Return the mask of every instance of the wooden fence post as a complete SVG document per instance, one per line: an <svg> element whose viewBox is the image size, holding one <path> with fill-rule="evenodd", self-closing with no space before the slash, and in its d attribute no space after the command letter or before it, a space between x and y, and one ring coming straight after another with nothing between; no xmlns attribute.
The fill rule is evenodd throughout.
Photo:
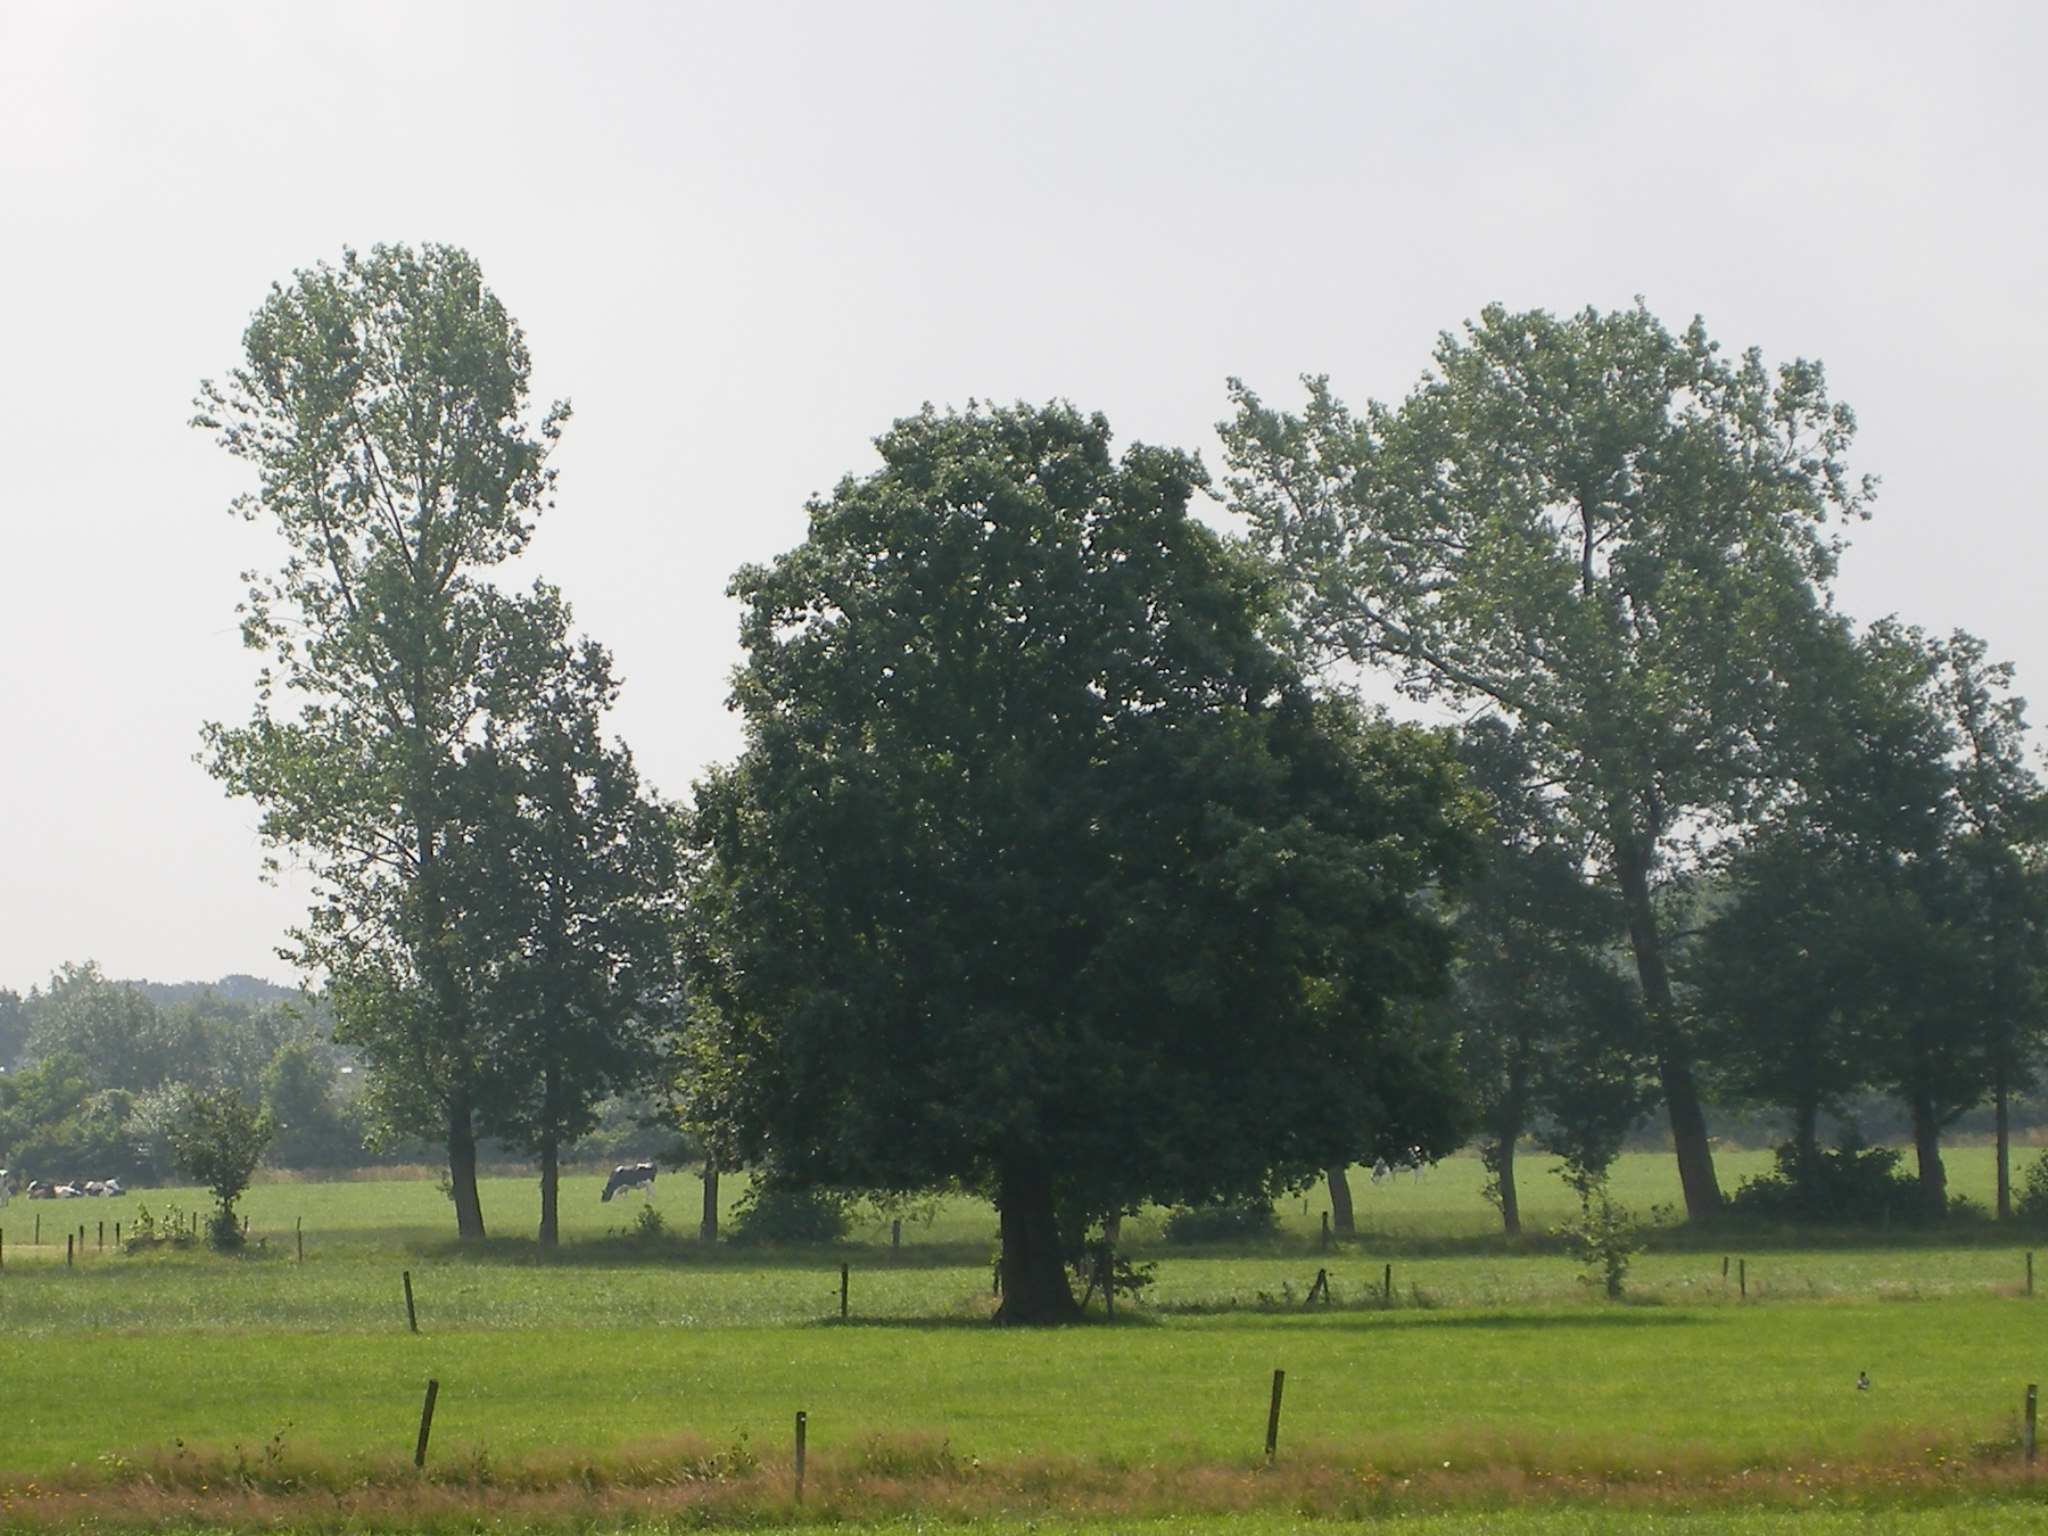
<svg viewBox="0 0 2048 1536"><path fill-rule="evenodd" d="M427 1451L433 1415L439 1388L438 1380L431 1378L427 1382L415 1451L415 1468L423 1470Z"/></svg>
<svg viewBox="0 0 2048 1536"><path fill-rule="evenodd" d="M73 1235L67 1231L66 1238L66 1262L68 1268L73 1264Z"/></svg>
<svg viewBox="0 0 2048 1536"><path fill-rule="evenodd" d="M849 1319L849 1264L843 1261L840 1267L840 1319L843 1323Z"/></svg>
<svg viewBox="0 0 2048 1536"><path fill-rule="evenodd" d="M303 1242L302 1216L295 1219L295 1236L297 1252L297 1263L303 1264L304 1251Z"/></svg>
<svg viewBox="0 0 2048 1536"><path fill-rule="evenodd" d="M801 1504L803 1500L806 1462L807 1412L800 1410L796 1412L795 1421L794 1496L796 1503Z"/></svg>
<svg viewBox="0 0 2048 1536"><path fill-rule="evenodd" d="M2034 1293L2034 1252L2030 1250L2025 1253L2025 1294L2031 1297Z"/></svg>
<svg viewBox="0 0 2048 1536"><path fill-rule="evenodd" d="M413 1333L418 1333L414 1294L409 1270L401 1272L409 1329Z"/></svg>
<svg viewBox="0 0 2048 1536"><path fill-rule="evenodd" d="M1739 1295L1741 1299L1746 1299L1747 1292L1746 1283L1746 1258L1738 1261L1738 1273Z"/></svg>
<svg viewBox="0 0 2048 1536"><path fill-rule="evenodd" d="M2024 1450L2026 1463L2032 1464L2036 1458L2037 1442L2037 1403L2038 1389L2036 1384L2028 1384L2025 1395L2024 1418Z"/></svg>
<svg viewBox="0 0 2048 1536"><path fill-rule="evenodd" d="M1285 1370L1276 1368L1273 1373L1269 1414L1266 1435L1265 1452L1268 1465L1273 1463L1276 1453L1285 1376Z"/></svg>
<svg viewBox="0 0 2048 1536"><path fill-rule="evenodd" d="M1391 1264L1389 1261L1385 1266L1383 1276L1383 1300L1386 1305L1391 1306L1392 1298Z"/></svg>
<svg viewBox="0 0 2048 1536"><path fill-rule="evenodd" d="M892 1219L891 1236L891 1244L892 1250L901 1250L902 1222L900 1218Z"/></svg>

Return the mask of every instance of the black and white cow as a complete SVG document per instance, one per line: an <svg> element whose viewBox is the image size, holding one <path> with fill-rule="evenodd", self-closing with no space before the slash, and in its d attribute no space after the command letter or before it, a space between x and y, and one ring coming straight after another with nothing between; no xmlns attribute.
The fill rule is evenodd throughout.
<svg viewBox="0 0 2048 1536"><path fill-rule="evenodd" d="M651 1192L656 1176L656 1165L651 1162L642 1162L632 1165L619 1165L614 1168L602 1193L601 1200L608 1203L619 1190L645 1186Z"/></svg>

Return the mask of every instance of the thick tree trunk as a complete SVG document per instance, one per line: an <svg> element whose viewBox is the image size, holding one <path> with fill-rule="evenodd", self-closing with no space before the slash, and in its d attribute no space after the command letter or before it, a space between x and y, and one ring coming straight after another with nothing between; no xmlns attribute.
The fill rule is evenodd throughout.
<svg viewBox="0 0 2048 1536"><path fill-rule="evenodd" d="M1061 1248L1051 1184L1040 1171L1029 1169L1006 1169L1000 1177L997 1199L1000 1222L1003 1299L994 1319L1001 1324L1040 1325L1068 1322L1079 1318Z"/></svg>
<svg viewBox="0 0 2048 1536"><path fill-rule="evenodd" d="M541 1202L538 1238L539 1246L544 1249L555 1249L559 1243L558 1204L559 1185L558 1144L551 1134L543 1142L540 1155L540 1188Z"/></svg>
<svg viewBox="0 0 2048 1536"><path fill-rule="evenodd" d="M1328 1169L1326 1175L1330 1205L1332 1229L1338 1236L1355 1236L1355 1220L1353 1203L1346 1169L1340 1165Z"/></svg>
<svg viewBox="0 0 2048 1536"><path fill-rule="evenodd" d="M480 1241L486 1236L477 1183L477 1160L476 1139L470 1107L466 1097L457 1100L449 1106L447 1131L450 1183L456 1211L459 1238L464 1241Z"/></svg>
<svg viewBox="0 0 2048 1536"><path fill-rule="evenodd" d="M1519 1214L1518 1192L1516 1181L1516 1137L1506 1135L1498 1143L1496 1183L1498 1188L1499 1203L1505 1234L1510 1237L1520 1237L1522 1229Z"/></svg>
<svg viewBox="0 0 2048 1536"><path fill-rule="evenodd" d="M1793 1140L1796 1176L1801 1196L1810 1214L1819 1214L1813 1209L1819 1197L1817 1183L1820 1175L1818 1125L1819 1105L1809 1097L1794 1106L1794 1125Z"/></svg>
<svg viewBox="0 0 2048 1536"><path fill-rule="evenodd" d="M708 1243L717 1241L719 1226L719 1167L716 1155L707 1151L702 1168L702 1203L699 1234L701 1240Z"/></svg>
<svg viewBox="0 0 2048 1536"><path fill-rule="evenodd" d="M1997 1070L1994 1087L1996 1158L1996 1216L1999 1221L2009 1220L2012 1214L2011 1191L2009 1106L2010 1091L2006 1071L2002 1063Z"/></svg>
<svg viewBox="0 0 2048 1536"><path fill-rule="evenodd" d="M1689 1053L1677 1030L1671 986L1648 884L1648 868L1645 858L1627 839L1617 838L1616 863L1633 951L1655 1047L1659 1079L1668 1112L1688 1218L1698 1220L1714 1215L1722 1204L1703 1109Z"/></svg>
<svg viewBox="0 0 2048 1536"><path fill-rule="evenodd" d="M1946 1175L1940 1152L1939 1127L1930 1098L1916 1093L1911 1102L1913 1129L1919 1185L1930 1212L1936 1215L1945 1214L1947 1206Z"/></svg>

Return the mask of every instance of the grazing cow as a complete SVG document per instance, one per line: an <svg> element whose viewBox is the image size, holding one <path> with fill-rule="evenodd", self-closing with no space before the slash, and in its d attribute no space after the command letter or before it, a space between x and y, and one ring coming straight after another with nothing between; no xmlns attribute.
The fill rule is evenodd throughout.
<svg viewBox="0 0 2048 1536"><path fill-rule="evenodd" d="M1420 1183L1433 1160L1427 1158L1423 1148L1411 1145L1404 1153L1400 1162L1391 1164L1384 1155L1378 1158L1372 1170L1371 1181L1376 1187L1403 1171L1411 1173L1414 1180Z"/></svg>
<svg viewBox="0 0 2048 1536"><path fill-rule="evenodd" d="M52 1187L45 1181L30 1179L26 1191L26 1197L31 1200L55 1198L55 1193Z"/></svg>
<svg viewBox="0 0 2048 1536"><path fill-rule="evenodd" d="M12 1187L9 1170L0 1167L0 1209L4 1209L10 1198Z"/></svg>
<svg viewBox="0 0 2048 1536"><path fill-rule="evenodd" d="M656 1165L651 1162L643 1162L633 1165L619 1165L614 1168L602 1193L601 1200L608 1203L619 1190L644 1186L651 1193L656 1174Z"/></svg>
<svg viewBox="0 0 2048 1536"><path fill-rule="evenodd" d="M125 1193L118 1180L90 1180L83 1187L84 1194L89 1197L117 1197Z"/></svg>
<svg viewBox="0 0 2048 1536"><path fill-rule="evenodd" d="M68 1183L56 1186L54 1193L55 1198L65 1199L84 1198L84 1190L74 1183Z"/></svg>

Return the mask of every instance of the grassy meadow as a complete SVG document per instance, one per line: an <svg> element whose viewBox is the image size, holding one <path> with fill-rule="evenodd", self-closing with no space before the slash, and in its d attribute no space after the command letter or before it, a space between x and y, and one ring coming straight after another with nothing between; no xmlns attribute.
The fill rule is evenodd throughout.
<svg viewBox="0 0 2048 1536"><path fill-rule="evenodd" d="M543 1256L531 1240L538 1196L530 1179L484 1181L492 1241L471 1252L453 1244L451 1207L431 1179L260 1183L244 1200L254 1246L244 1256L114 1250L113 1222L201 1203L195 1191L151 1190L111 1201L14 1202L1 1212L0 1526L104 1522L422 1526L488 1512L501 1523L578 1521L793 1520L792 1419L807 1413L809 1513L872 1524L917 1511L971 1524L1026 1512L1061 1521L1251 1519L1450 1521L1444 1530L1609 1530L1602 1510L1633 1510L1636 1529L1771 1530L1780 1515L1853 1509L1900 1530L1999 1529L2048 1516L2019 1448L2024 1384L2048 1378L2048 1267L2038 1303L2024 1293L2026 1235L1972 1225L1951 1236L1667 1233L1635 1262L1625 1303L1606 1303L1544 1230L1573 1209L1563 1185L1526 1160L1524 1241L1503 1241L1475 1159L1460 1156L1416 1179L1353 1177L1360 1237L1322 1249L1320 1190L1286 1205L1273 1243L1219 1251L1165 1246L1156 1212L1126 1223L1126 1246L1157 1272L1146 1302L1108 1325L1028 1334L988 1328L994 1214L973 1199L943 1201L892 1247L885 1222L830 1248L752 1250L696 1241L699 1180L682 1172L604 1205L593 1174L564 1180L561 1250ZM1669 1158L1625 1157L1616 1193L1639 1210L1677 1201ZM1961 1148L1950 1159L1956 1190L1989 1200L1990 1153ZM441 1382L426 1477L410 1467L422 1387ZM1278 1458L1266 1468L1262 1442L1274 1370L1287 1372ZM1768 1167L1766 1154L1723 1153L1725 1184ZM1333 1304L1301 1305L1318 1268L1329 1270ZM421 1331L407 1329L400 1273L412 1275ZM66 1266L62 1236L84 1223L87 1247ZM668 1229L650 1238L636 1227L649 1203ZM839 1264L849 1266L849 1317L839 1320Z"/></svg>

